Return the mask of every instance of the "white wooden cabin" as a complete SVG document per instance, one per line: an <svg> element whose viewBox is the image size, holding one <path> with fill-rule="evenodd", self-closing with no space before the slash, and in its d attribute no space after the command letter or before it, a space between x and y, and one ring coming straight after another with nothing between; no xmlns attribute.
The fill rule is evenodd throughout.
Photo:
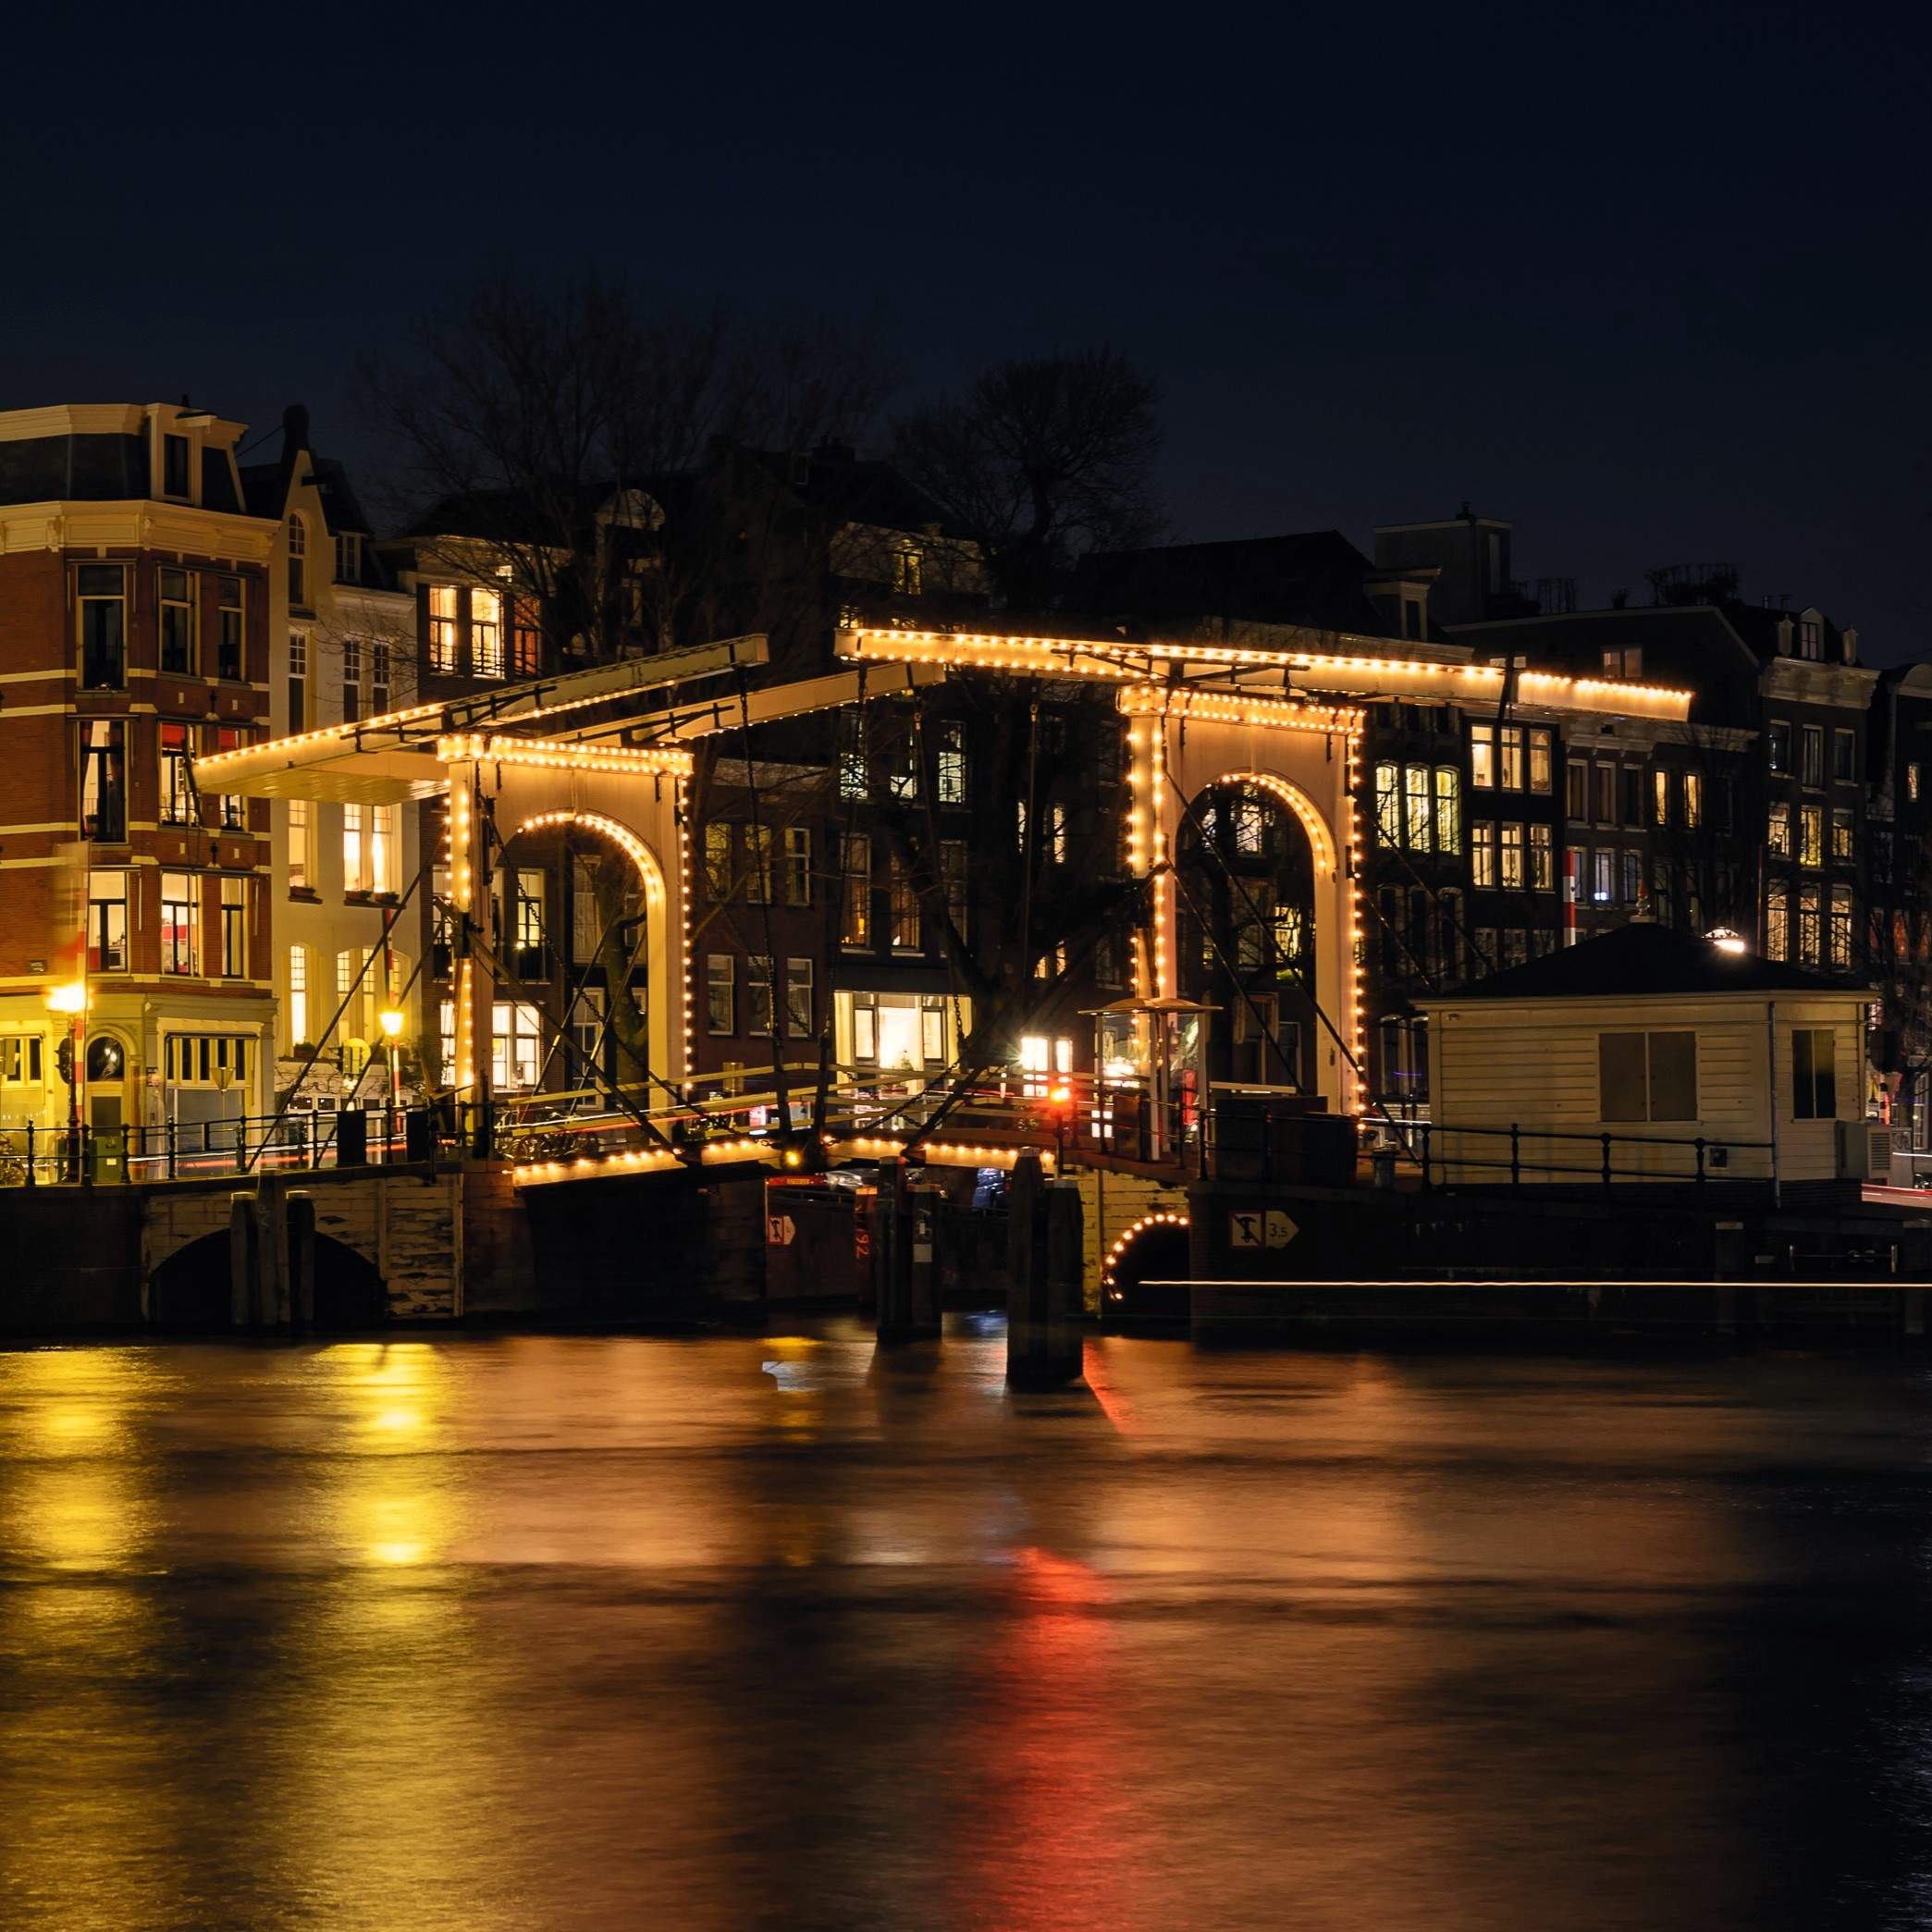
<svg viewBox="0 0 1932 1932"><path fill-rule="evenodd" d="M1865 1123L1864 1032L1869 994L1685 933L1641 921L1496 976L1453 994L1417 1001L1429 1024L1431 1148L1439 1178L1459 1184L1509 1183L1513 1125L1521 1182L1583 1184L1601 1180L1606 1133L1615 1182L1695 1178L1700 1137L1710 1179L1808 1181L1884 1175L1885 1163Z"/></svg>

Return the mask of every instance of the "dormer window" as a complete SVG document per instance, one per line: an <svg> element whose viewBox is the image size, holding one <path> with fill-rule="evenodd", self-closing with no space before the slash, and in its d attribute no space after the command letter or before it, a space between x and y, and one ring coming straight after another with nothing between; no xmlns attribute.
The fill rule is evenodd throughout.
<svg viewBox="0 0 1932 1932"><path fill-rule="evenodd" d="M1815 661L1822 660L1823 654L1822 624L1819 619L1807 617L1800 620L1797 626L1798 655L1803 658Z"/></svg>
<svg viewBox="0 0 1932 1932"><path fill-rule="evenodd" d="M910 597L922 595L922 554L917 548L904 547L893 552L892 586L894 594Z"/></svg>
<svg viewBox="0 0 1932 1932"><path fill-rule="evenodd" d="M191 474L191 442L187 437L166 433L163 437L163 494L170 498L191 499L192 495Z"/></svg>
<svg viewBox="0 0 1932 1932"><path fill-rule="evenodd" d="M288 520L287 542L288 562L288 596L292 606L307 609L306 580L307 535L305 520L298 513L291 513Z"/></svg>
<svg viewBox="0 0 1932 1932"><path fill-rule="evenodd" d="M362 576L362 536L357 534L338 534L336 539L336 582L351 585L360 584Z"/></svg>

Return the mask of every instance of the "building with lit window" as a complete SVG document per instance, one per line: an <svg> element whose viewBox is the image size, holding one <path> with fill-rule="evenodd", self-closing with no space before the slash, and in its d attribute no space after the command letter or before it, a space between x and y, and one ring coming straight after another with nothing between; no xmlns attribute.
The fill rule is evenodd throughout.
<svg viewBox="0 0 1932 1932"><path fill-rule="evenodd" d="M338 1009L347 1006L304 1088L332 1092L356 1077L384 1042L377 1015L392 1005L405 1015L400 1051L406 1063L422 1042L419 924L397 912L417 871L420 843L417 808L392 803L271 800L277 907L277 1081L284 1089L301 1077L302 1049L320 1042ZM285 412L279 457L241 472L249 506L273 526L273 546L266 587L270 715L277 736L286 736L377 716L414 702L416 681L415 598L396 585L341 463L313 451L307 412L295 406ZM380 1098L379 1069L362 1083L366 1097Z"/></svg>
<svg viewBox="0 0 1932 1932"><path fill-rule="evenodd" d="M275 530L247 509L234 452L245 426L184 403L59 405L0 413L0 867L7 877L0 928L0 1125L66 1123L69 1091L57 1076L57 1048L71 1024L48 1006L52 990L85 981L86 1005L79 1077L82 1119L96 1128L230 1120L267 1103L274 998L267 813L262 805L197 794L191 760L260 734L267 722L268 569Z"/></svg>

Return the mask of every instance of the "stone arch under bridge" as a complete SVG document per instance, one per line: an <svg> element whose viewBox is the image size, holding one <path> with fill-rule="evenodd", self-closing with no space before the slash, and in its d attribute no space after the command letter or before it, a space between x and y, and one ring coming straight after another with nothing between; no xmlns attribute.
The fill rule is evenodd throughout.
<svg viewBox="0 0 1932 1932"><path fill-rule="evenodd" d="M1130 866L1150 882L1150 922L1141 941L1140 980L1144 996L1172 998L1179 993L1175 862L1183 822L1199 799L1217 786L1246 786L1266 792L1292 811L1310 838L1314 876L1313 999L1323 1024L1312 1055L1313 1086L1335 1112L1357 1112L1362 1099L1365 1061L1360 970L1360 837L1358 806L1361 710L1170 687L1131 686L1121 692L1118 704L1129 721Z"/></svg>

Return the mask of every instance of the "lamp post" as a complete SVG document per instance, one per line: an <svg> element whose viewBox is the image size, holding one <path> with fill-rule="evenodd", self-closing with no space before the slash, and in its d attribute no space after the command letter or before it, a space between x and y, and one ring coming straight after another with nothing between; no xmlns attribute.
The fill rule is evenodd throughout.
<svg viewBox="0 0 1932 1932"><path fill-rule="evenodd" d="M386 1163L392 1158L396 1121L397 1082L396 1063L397 1044L404 1024L404 1016L399 1010L383 1009L377 1016L384 1038L387 1078L387 1101L385 1116L384 1158Z"/></svg>
<svg viewBox="0 0 1932 1932"><path fill-rule="evenodd" d="M68 1034L63 1049L61 1071L69 1088L68 1177L80 1180L82 1150L80 1085L84 1077L85 1018L89 992L84 978L54 987L45 996L49 1011L68 1017Z"/></svg>

